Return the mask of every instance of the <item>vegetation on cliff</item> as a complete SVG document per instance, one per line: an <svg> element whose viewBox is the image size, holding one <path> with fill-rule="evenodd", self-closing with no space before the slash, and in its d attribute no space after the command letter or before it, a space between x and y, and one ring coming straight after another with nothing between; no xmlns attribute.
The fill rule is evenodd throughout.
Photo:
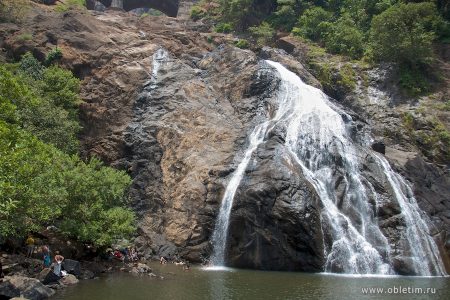
<svg viewBox="0 0 450 300"><path fill-rule="evenodd" d="M369 61L394 63L399 67L402 86L414 94L425 91L427 86L421 73L427 70L433 59L433 42L437 41L446 42L450 39L449 8L445 1L361 0L327 1L273 0L239 0L227 1L223 0L209 1L204 0L192 9L192 19L209 18L232 31L249 34L260 46L274 43L276 32L288 32L316 43L331 53L344 55L354 59L364 59Z"/></svg>
<svg viewBox="0 0 450 300"><path fill-rule="evenodd" d="M18 64L5 64L0 66L0 237L22 236L30 231L38 231L42 226L55 225L63 232L84 242L91 242L100 246L109 245L116 239L131 235L134 231L134 213L125 207L127 200L124 194L131 180L125 172L106 167L98 160L93 158L84 163L78 156L78 140L77 135L80 129L77 106L82 102L79 96L79 80L69 71L56 66L45 67L30 54L26 54Z"/></svg>

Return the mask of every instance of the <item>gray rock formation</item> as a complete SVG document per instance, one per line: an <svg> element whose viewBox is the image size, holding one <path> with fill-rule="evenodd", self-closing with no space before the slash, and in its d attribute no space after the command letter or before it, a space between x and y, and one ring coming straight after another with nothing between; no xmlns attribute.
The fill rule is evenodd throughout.
<svg viewBox="0 0 450 300"><path fill-rule="evenodd" d="M10 298L23 296L24 297L31 300L41 300L53 296L55 292L51 289L42 284L38 279L31 278L20 276L6 276L3 282L0 283L0 296Z"/></svg>
<svg viewBox="0 0 450 300"><path fill-rule="evenodd" d="M228 255L230 265L243 268L266 269L266 270L319 271L323 269L324 261L323 255L324 251L320 212L320 200L314 189L305 178L300 170L293 170L288 161L275 153L284 152L283 137L275 134L270 139L260 146L254 155L253 164L247 168L244 180L238 190L236 196L230 224Z"/></svg>

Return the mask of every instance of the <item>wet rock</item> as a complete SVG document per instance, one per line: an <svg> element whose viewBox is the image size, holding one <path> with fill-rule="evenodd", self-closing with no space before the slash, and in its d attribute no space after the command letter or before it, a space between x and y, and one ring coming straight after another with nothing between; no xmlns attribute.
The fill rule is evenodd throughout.
<svg viewBox="0 0 450 300"><path fill-rule="evenodd" d="M130 271L130 273L137 275L147 274L151 274L152 273L152 269L147 265L142 263L137 263L136 265L135 263Z"/></svg>
<svg viewBox="0 0 450 300"><path fill-rule="evenodd" d="M61 278L59 282L64 285L74 285L78 283L80 281L74 276L75 275L69 274Z"/></svg>
<svg viewBox="0 0 450 300"><path fill-rule="evenodd" d="M70 274L77 276L77 277L80 276L81 272L81 266L79 262L75 260L69 259L65 259L62 264L62 268Z"/></svg>
<svg viewBox="0 0 450 300"><path fill-rule="evenodd" d="M42 284L38 279L31 278L20 276L6 276L3 281L0 285L0 296L8 297L10 298L22 296L28 299L33 300L41 300L53 296L55 292L51 289Z"/></svg>
<svg viewBox="0 0 450 300"><path fill-rule="evenodd" d="M280 156L274 156L275 152L279 153L285 151L279 140L274 137L259 147L255 155L255 161L253 165L248 167L245 182L242 182L236 194L229 227L228 264L236 267L272 270L311 271L319 271L323 269L324 261L323 253L324 249L320 213L319 198L314 189L308 182L299 169L291 169L291 163Z"/></svg>
<svg viewBox="0 0 450 300"><path fill-rule="evenodd" d="M139 273L151 273L152 271L152 270L148 265L140 263L138 263L136 267Z"/></svg>
<svg viewBox="0 0 450 300"><path fill-rule="evenodd" d="M53 271L49 268L44 268L36 277L39 281L45 283L43 284L47 284L45 282L46 277Z"/></svg>
<svg viewBox="0 0 450 300"><path fill-rule="evenodd" d="M56 3L56 0L41 0L40 2L47 5L52 5Z"/></svg>
<svg viewBox="0 0 450 300"><path fill-rule="evenodd" d="M94 272L93 272L89 270L82 270L80 277L80 279L86 280L93 279L95 276Z"/></svg>
<svg viewBox="0 0 450 300"><path fill-rule="evenodd" d="M384 143L380 141L373 142L371 146L373 150L380 153L384 155L386 151L386 147Z"/></svg>
<svg viewBox="0 0 450 300"><path fill-rule="evenodd" d="M411 258L409 257L405 257L401 256L399 257L395 257L392 259L393 265L394 270L400 275L417 275L413 267L413 262Z"/></svg>

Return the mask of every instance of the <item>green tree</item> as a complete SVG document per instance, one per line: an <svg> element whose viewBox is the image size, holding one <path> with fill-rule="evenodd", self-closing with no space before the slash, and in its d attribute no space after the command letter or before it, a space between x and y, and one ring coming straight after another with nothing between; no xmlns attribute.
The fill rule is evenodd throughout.
<svg viewBox="0 0 450 300"><path fill-rule="evenodd" d="M253 5L253 0L220 0L220 2L222 17L226 22L231 22L236 29L241 30L245 29L249 26L248 18L251 18L254 12L252 9Z"/></svg>
<svg viewBox="0 0 450 300"><path fill-rule="evenodd" d="M275 31L271 26L270 24L266 22L262 22L259 26L250 27L249 30L254 38L256 39L258 46L263 47L261 46L272 44L275 36Z"/></svg>
<svg viewBox="0 0 450 300"><path fill-rule="evenodd" d="M5 237L14 236L22 236L30 231L37 231L44 225L55 225L61 228L63 232L80 240L93 243L100 246L111 244L113 240L131 235L135 230L133 213L125 207L126 203L124 193L131 180L125 173L103 166L98 160L92 159L87 165L75 156L69 156L59 151L51 145L47 145L14 125L8 125L5 121L0 121L0 235Z"/></svg>
<svg viewBox="0 0 450 300"><path fill-rule="evenodd" d="M86 164L80 161L76 158L72 158L72 162L63 174L65 186L70 196L70 200L65 207L63 213L63 217L60 223L62 230L68 234L74 236L83 241L91 241L100 246L111 244L113 240L125 236L129 236L135 230L134 223L134 214L128 209L123 208L127 203L123 193L130 183L130 177L124 172L104 167L102 163L97 159L92 159Z"/></svg>
<svg viewBox="0 0 450 300"><path fill-rule="evenodd" d="M328 50L333 53L343 54L351 57L357 59L361 57L363 53L364 49L364 37L362 32L358 29L353 21L348 14L344 14L333 26L330 26L325 35L324 39L325 45Z"/></svg>
<svg viewBox="0 0 450 300"><path fill-rule="evenodd" d="M43 76L44 67L42 65L30 52L27 52L27 53L23 55L20 61L19 66L19 70L34 80L41 80Z"/></svg>
<svg viewBox="0 0 450 300"><path fill-rule="evenodd" d="M16 67L10 65L0 66L0 237L22 236L30 231L38 231L43 225L55 225L61 228L63 232L80 240L103 246L110 244L116 239L130 236L135 230L133 211L125 207L127 203L125 193L131 179L125 172L106 167L97 159L91 159L87 164L78 157L67 153L76 153L78 143L76 135L80 127L77 120L76 112L80 99L78 95L79 82L70 72L57 67L43 68L31 55L26 55Z"/></svg>
<svg viewBox="0 0 450 300"><path fill-rule="evenodd" d="M296 0L277 0L277 9L274 13L271 19L271 24L276 27L287 31L291 31L298 19L298 13L300 10L300 1Z"/></svg>
<svg viewBox="0 0 450 300"><path fill-rule="evenodd" d="M67 193L62 184L61 174L57 168L62 156L53 147L45 145L33 136L10 125L0 120L0 207L0 236L20 236L31 230L37 230L44 224L50 223L53 219L59 216L67 197Z"/></svg>
<svg viewBox="0 0 450 300"><path fill-rule="evenodd" d="M72 72L55 66L53 66L46 69L43 74L42 85L40 89L45 96L50 100L50 102L56 106L61 107L73 113L82 102L79 95L80 87L80 83L79 79L73 76Z"/></svg>
<svg viewBox="0 0 450 300"><path fill-rule="evenodd" d="M370 37L373 55L377 60L395 62L405 65L414 65L426 63L433 57L432 44L436 37L435 28L442 21L437 12L436 7L432 2L423 2L421 3L410 3L406 4L402 3L397 4L391 7L379 15L375 16L372 21Z"/></svg>
<svg viewBox="0 0 450 300"><path fill-rule="evenodd" d="M4 100L5 105L14 105L16 109L14 113L16 123L45 142L52 144L67 153L76 153L78 150L78 144L77 135L81 127L78 123L76 105L80 101L77 93L75 93L79 87L79 81L70 72L54 67L47 69L43 72L43 79L34 82L32 78L17 76L3 67L0 67L0 95Z"/></svg>
<svg viewBox="0 0 450 300"><path fill-rule="evenodd" d="M298 26L293 29L293 34L305 37L310 39L314 41L318 41L322 40L332 25L331 23L333 19L333 14L327 11L320 7L314 7L307 10L299 17Z"/></svg>

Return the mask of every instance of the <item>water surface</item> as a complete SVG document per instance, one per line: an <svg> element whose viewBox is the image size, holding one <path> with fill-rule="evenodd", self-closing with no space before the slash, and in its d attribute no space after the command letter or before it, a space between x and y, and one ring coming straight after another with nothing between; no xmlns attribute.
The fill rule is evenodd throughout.
<svg viewBox="0 0 450 300"><path fill-rule="evenodd" d="M173 265L155 265L151 265L155 273L164 277L164 279L146 277L138 277L123 273L108 275L95 280L81 281L78 285L67 288L59 292L53 299L58 300L80 300L91 299L95 300L150 299L181 299L185 300L194 299L256 299L390 299L450 299L450 277L369 277L280 272L269 272L231 269L211 270L206 270L199 268L193 268L189 271L183 271L181 267ZM436 293L420 294L407 293L403 294L394 294L394 288L422 288L425 292L426 288L434 288ZM377 294L365 295L362 289L367 288L385 288L383 295ZM386 292L390 287L392 294Z"/></svg>

